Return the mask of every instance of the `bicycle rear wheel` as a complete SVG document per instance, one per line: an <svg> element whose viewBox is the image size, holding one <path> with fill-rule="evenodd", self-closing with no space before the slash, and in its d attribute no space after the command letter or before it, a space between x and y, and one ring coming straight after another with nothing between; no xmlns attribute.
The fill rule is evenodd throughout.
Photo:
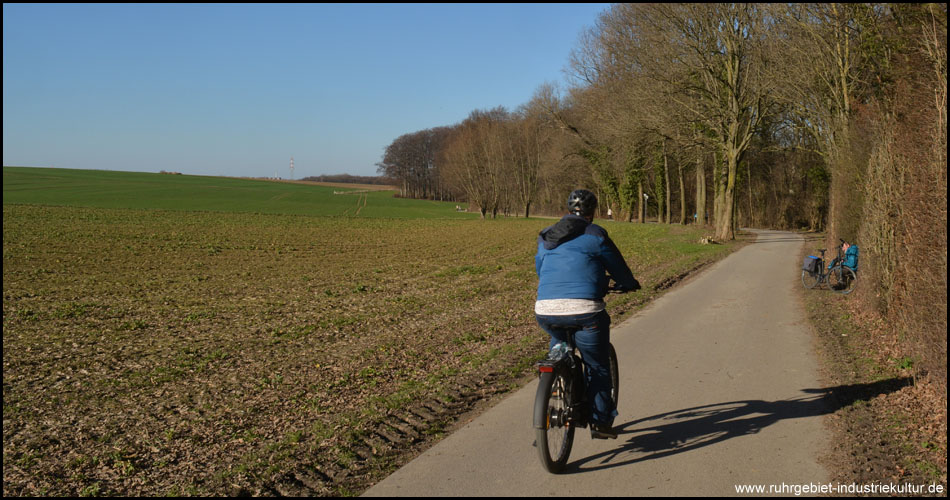
<svg viewBox="0 0 950 500"><path fill-rule="evenodd" d="M811 289L815 287L819 283L820 279L820 274L811 272L806 270L802 270L801 280L803 285L806 289Z"/></svg>
<svg viewBox="0 0 950 500"><path fill-rule="evenodd" d="M854 271L847 267L839 264L830 270L828 278L829 288L838 293L847 294L851 292L855 288L856 276Z"/></svg>
<svg viewBox="0 0 950 500"><path fill-rule="evenodd" d="M557 473L564 469L572 447L575 428L573 424L569 419L570 413L569 403L571 396L569 392L570 383L563 374L551 373L541 373L535 401L534 416L536 435L536 444L542 464L548 472Z"/></svg>

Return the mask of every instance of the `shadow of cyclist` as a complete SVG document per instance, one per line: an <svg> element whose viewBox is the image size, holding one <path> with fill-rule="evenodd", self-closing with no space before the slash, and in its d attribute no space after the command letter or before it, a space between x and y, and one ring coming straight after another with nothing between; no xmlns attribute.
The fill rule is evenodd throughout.
<svg viewBox="0 0 950 500"><path fill-rule="evenodd" d="M621 438L630 437L616 449L579 459L569 464L564 473L579 473L622 466L655 459L690 451L733 438L757 433L762 429L781 420L830 414L853 403L896 391L912 383L912 379L905 377L864 384L845 385L824 389L804 389L805 396L778 401L746 400L700 406L657 415L615 426ZM633 458L617 460L632 453L638 454Z"/></svg>

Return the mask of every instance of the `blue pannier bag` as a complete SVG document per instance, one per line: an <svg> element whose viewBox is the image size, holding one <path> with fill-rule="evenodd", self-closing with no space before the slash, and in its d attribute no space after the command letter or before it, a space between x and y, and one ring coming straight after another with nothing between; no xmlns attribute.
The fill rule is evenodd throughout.
<svg viewBox="0 0 950 500"><path fill-rule="evenodd" d="M810 273L819 273L820 259L813 256L807 256L804 260L802 269Z"/></svg>
<svg viewBox="0 0 950 500"><path fill-rule="evenodd" d="M857 245L851 245L846 252L843 265L850 268L857 273L858 267L859 249Z"/></svg>

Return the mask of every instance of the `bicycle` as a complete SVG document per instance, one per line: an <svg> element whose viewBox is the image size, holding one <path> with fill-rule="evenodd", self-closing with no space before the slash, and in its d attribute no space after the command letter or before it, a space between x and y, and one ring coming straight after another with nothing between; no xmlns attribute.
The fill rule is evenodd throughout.
<svg viewBox="0 0 950 500"><path fill-rule="evenodd" d="M574 338L575 331L570 333L567 348L559 353L553 350L547 358L538 362L539 382L534 407L533 422L536 434L536 446L543 466L548 472L557 473L564 469L571 452L575 430L586 427L591 423L592 403L587 397L587 379L586 368L577 350ZM613 409L617 407L619 392L619 375L616 351L611 342L608 346L609 370L612 388L610 393ZM612 287L611 292L623 293L625 291Z"/></svg>
<svg viewBox="0 0 950 500"><path fill-rule="evenodd" d="M810 256L806 257L803 266L801 280L805 289L812 289L822 283L827 283L830 290L843 294L850 294L856 286L856 271L844 264L845 260L842 254L842 246L846 241L839 239L842 245L838 246L836 258L825 269L825 255L826 249L817 249L821 254L821 258Z"/></svg>

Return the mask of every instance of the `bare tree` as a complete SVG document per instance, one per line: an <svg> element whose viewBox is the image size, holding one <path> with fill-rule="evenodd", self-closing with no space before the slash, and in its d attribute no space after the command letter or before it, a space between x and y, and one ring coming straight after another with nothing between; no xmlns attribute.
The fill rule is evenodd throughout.
<svg viewBox="0 0 950 500"><path fill-rule="evenodd" d="M469 201L478 207L483 219L490 213L493 217L497 217L499 209L504 210L508 194L508 184L504 178L510 158L510 148L506 134L509 130L510 115L504 108L499 107L487 111L475 110L465 120L454 129L447 142L442 158L444 162L447 180L454 186L465 193Z"/></svg>
<svg viewBox="0 0 950 500"><path fill-rule="evenodd" d="M555 130L549 116L545 113L543 103L544 96L536 95L533 99L519 109L510 123L510 131L507 135L511 150L510 159L517 188L516 192L526 218L530 216L531 206L537 195L545 153L553 138Z"/></svg>
<svg viewBox="0 0 950 500"><path fill-rule="evenodd" d="M874 39L874 29L883 14L881 7L867 4L814 3L773 6L776 31L771 41L777 54L774 80L782 83L776 87L775 95L796 117L794 123L810 136L814 151L823 157L831 175L828 228L832 234L855 234L862 204L861 189L858 184L865 161L851 146L852 111L856 98L866 89L876 86L875 77L868 69L882 63L875 61L884 57L885 45Z"/></svg>
<svg viewBox="0 0 950 500"><path fill-rule="evenodd" d="M762 10L754 4L701 4L667 5L652 7L653 23L668 42L676 44L680 56L673 63L687 79L680 81L680 89L691 98L680 100L696 120L704 122L715 135L721 160L714 180L717 198L716 238L734 239L734 210L738 167L753 137L757 124L768 111L770 83L762 70L766 62L762 51L767 22Z"/></svg>
<svg viewBox="0 0 950 500"><path fill-rule="evenodd" d="M648 134L640 122L640 114L631 103L627 92L629 77L609 64L613 57L610 46L604 42L603 15L599 26L587 31L582 38L582 44L572 54L570 63L578 85L570 89L570 112L564 107L556 109L549 104L557 104L558 100L548 100L550 114L563 130L569 132L577 141L577 153L586 160L592 177L604 200L604 205L610 208L617 220L632 220L635 206L639 222L643 220L644 207L643 182L648 173L647 165Z"/></svg>
<svg viewBox="0 0 950 500"><path fill-rule="evenodd" d="M766 61L763 56L763 42L769 18L754 4L617 4L602 16L598 25L602 49L581 51L575 61L603 61L597 70L583 73L593 80L622 75L628 89L647 89L648 92L628 91L629 102L639 104L641 109L651 109L655 128L662 115L651 103L671 101L677 120L685 120L702 126L714 140L720 160L714 169L716 232L719 239L734 238L733 219L737 169L755 131L756 124L768 110L769 83L761 71ZM611 57L595 58L604 52Z"/></svg>
<svg viewBox="0 0 950 500"><path fill-rule="evenodd" d="M438 166L438 158L448 131L444 126L401 135L386 148L382 161L377 164L379 173L399 180L401 184L400 194L405 197L428 199L445 199L451 197L442 181Z"/></svg>

